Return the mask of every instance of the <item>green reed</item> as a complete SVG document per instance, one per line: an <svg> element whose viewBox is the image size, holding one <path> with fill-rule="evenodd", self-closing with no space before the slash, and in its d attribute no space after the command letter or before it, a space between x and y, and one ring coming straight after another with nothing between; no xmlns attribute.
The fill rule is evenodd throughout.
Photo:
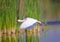
<svg viewBox="0 0 60 42"><path fill-rule="evenodd" d="M41 15L42 17L41 13L41 11L40 7L41 9L40 5L39 0L26 0L25 3L26 16L27 17L36 18L34 19L41 20ZM27 42L40 42L39 38L36 36L39 36L35 34L35 37L33 33L31 37L30 38L27 34ZM34 31L35 30L31 31L34 32ZM38 29L38 28L37 27L37 29Z"/></svg>
<svg viewBox="0 0 60 42"><path fill-rule="evenodd" d="M0 3L0 8L2 9L0 10L0 30L7 29L8 31L12 29L14 30L17 29L18 32L18 30L20 23L16 23L16 21L17 19L23 19L23 16L22 16L22 11L20 10L20 5L22 5L20 4L19 0L2 0L0 1L1 3ZM24 8L25 8L25 14L23 14L23 15L25 15L25 17L32 17L32 18L35 18L35 19L40 20L41 17L41 9L40 9L40 3L39 3L39 0L24 0ZM20 42L25 42L23 40L24 38L23 35L18 38L17 36L11 37L11 38L8 36L8 37L2 37L2 42L18 42L19 40ZM37 36L34 36L34 34L32 34L32 36L27 35L27 42L39 42L38 37ZM34 31L32 31L33 33ZM25 14L26 14L26 15ZM16 32L17 33L17 32ZM7 36L7 35L6 35Z"/></svg>

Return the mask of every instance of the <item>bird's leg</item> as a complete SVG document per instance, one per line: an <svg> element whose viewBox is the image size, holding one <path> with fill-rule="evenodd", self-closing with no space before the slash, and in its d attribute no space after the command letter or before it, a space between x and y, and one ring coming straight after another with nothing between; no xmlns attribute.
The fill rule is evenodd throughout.
<svg viewBox="0 0 60 42"><path fill-rule="evenodd" d="M37 22L41 24L43 22L39 21Z"/></svg>
<svg viewBox="0 0 60 42"><path fill-rule="evenodd" d="M27 42L27 30L25 28L25 38L26 42Z"/></svg>
<svg viewBox="0 0 60 42"><path fill-rule="evenodd" d="M42 30L43 32L45 28L45 24L43 22L39 21L37 22L41 25L39 26L42 26Z"/></svg>

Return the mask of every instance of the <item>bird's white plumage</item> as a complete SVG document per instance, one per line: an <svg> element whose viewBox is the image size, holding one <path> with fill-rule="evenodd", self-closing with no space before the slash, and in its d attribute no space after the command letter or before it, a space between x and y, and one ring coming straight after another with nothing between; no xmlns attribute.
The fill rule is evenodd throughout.
<svg viewBox="0 0 60 42"><path fill-rule="evenodd" d="M31 18L26 18L24 22L20 25L20 29L26 29L27 27L32 26L34 23L39 22L35 19Z"/></svg>

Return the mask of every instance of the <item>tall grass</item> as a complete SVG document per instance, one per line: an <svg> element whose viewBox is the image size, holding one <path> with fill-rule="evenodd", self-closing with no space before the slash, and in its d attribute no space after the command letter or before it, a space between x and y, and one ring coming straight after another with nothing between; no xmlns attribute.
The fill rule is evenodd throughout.
<svg viewBox="0 0 60 42"><path fill-rule="evenodd" d="M0 14L0 30L5 28L8 29L15 28L16 24L16 13L17 7L16 9L17 5L17 1L15 0L8 0L10 1L6 0L2 0L0 4L1 4L0 9L1 7Z"/></svg>
<svg viewBox="0 0 60 42"><path fill-rule="evenodd" d="M8 33L11 32L11 29L14 29L12 31L16 29L16 10L17 10L17 0L0 0L0 32L3 32L4 31L5 32L6 31L7 34L7 31L8 31ZM6 35L5 35L2 37L2 40L0 40L0 41L2 41L2 42L11 42L11 40L10 40L11 38ZM2 35L1 33L0 34ZM6 31L6 30L8 30Z"/></svg>
<svg viewBox="0 0 60 42"><path fill-rule="evenodd" d="M22 0L2 0L0 1L1 3L0 3L0 31L2 31L6 29L8 30L8 33L12 31L12 32L15 32L16 28L18 30L20 23L16 23L16 21L17 19L23 19L25 15L25 17L31 17L31 18L35 18L35 19L40 20L40 19L42 15L41 15L42 13L41 14L40 3L39 0L24 0L23 2ZM2 42L18 42L19 41L19 42L26 42L24 41L24 35L20 34L19 37L14 34L13 35L9 36L6 35L5 37L2 37ZM40 38L38 37L38 34L36 35L35 29L32 30L28 33L28 31L27 31L27 42L41 42L39 41ZM21 6L25 6L23 7L24 9L22 11ZM38 29L39 27L37 26L37 27L34 27ZM29 33L33 33L33 34L31 34L29 35ZM20 4L24 2L24 4ZM22 1L21 3L19 2ZM34 31L35 33L33 33ZM17 34L17 32L16 33ZM21 36L21 35L23 35ZM17 41L17 40L19 40ZM5 31L4 31L5 32ZM7 37L6 36L7 36ZM16 37L15 37L16 36Z"/></svg>
<svg viewBox="0 0 60 42"><path fill-rule="evenodd" d="M25 3L26 16L27 17L36 18L34 19L41 20L41 12L39 0L26 0ZM36 36L36 33L33 33L32 36L28 36L31 34L27 33L27 42L40 42L38 38L38 33ZM36 32L34 30L36 29L34 29L31 31L29 32ZM38 29L39 28L41 27L38 27L38 24L37 27L34 27Z"/></svg>
<svg viewBox="0 0 60 42"><path fill-rule="evenodd" d="M31 17L39 20L41 15L41 14L40 10L41 12L40 7L39 0L26 0L25 3L26 15L26 17Z"/></svg>

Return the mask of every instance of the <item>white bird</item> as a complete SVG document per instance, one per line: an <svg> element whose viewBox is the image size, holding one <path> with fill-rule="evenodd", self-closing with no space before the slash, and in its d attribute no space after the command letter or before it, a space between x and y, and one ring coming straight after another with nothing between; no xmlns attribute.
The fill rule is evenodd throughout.
<svg viewBox="0 0 60 42"><path fill-rule="evenodd" d="M33 28L37 23L42 24L42 22L32 18L28 18L21 20L17 20L17 22L24 22L20 25L20 29L25 29L29 30Z"/></svg>

